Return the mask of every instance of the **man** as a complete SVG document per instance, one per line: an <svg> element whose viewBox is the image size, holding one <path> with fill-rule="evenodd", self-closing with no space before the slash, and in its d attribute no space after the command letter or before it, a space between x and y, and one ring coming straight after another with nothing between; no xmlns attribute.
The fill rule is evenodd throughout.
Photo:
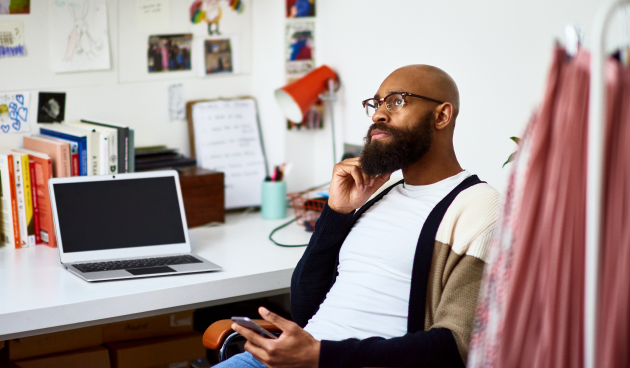
<svg viewBox="0 0 630 368"><path fill-rule="evenodd" d="M295 322L285 320L263 308L259 310L263 318L277 325L283 332L278 340L266 339L247 329L233 324L234 329L247 337L246 352L229 360L221 367L464 367L484 262L496 219L499 197L495 190L461 168L454 152L453 135L459 104L458 89L451 77L440 69L425 65L412 65L395 70L381 85L374 98L362 102L373 123L368 132L361 158L345 160L334 167L329 199L317 223L309 244L293 275L291 291L292 316ZM389 179L391 172L401 168L405 180L388 187L368 201Z"/></svg>

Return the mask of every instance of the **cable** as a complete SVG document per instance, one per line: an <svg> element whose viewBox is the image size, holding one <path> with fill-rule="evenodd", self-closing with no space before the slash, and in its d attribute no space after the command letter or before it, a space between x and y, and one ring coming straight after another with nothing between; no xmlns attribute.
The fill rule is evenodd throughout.
<svg viewBox="0 0 630 368"><path fill-rule="evenodd" d="M308 244L299 244L293 245L281 244L277 242L272 238L275 233L279 230L287 226L296 221L300 216L298 215L293 219L279 226L272 230L269 236L269 240L271 241L278 246L283 247L299 247L308 246ZM330 184L330 182L327 183L322 185L320 185L306 189L305 192L315 190L326 186Z"/></svg>
<svg viewBox="0 0 630 368"><path fill-rule="evenodd" d="M277 227L273 230L271 232L269 236L269 240L270 240L275 244L278 246L283 247L301 247L309 245L307 244L301 244L293 245L281 244L277 242L272 238L275 232L289 225L297 220L300 216L298 216L293 219Z"/></svg>

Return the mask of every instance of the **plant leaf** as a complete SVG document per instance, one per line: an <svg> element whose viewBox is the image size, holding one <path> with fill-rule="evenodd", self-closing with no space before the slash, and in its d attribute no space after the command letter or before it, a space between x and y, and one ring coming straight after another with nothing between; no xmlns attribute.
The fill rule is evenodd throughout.
<svg viewBox="0 0 630 368"><path fill-rule="evenodd" d="M517 144L520 144L521 139L515 136L513 136L509 138Z"/></svg>
<svg viewBox="0 0 630 368"><path fill-rule="evenodd" d="M507 161L503 164L502 168L509 163L513 161L514 161L516 153L515 151L514 153L513 153L508 157Z"/></svg>

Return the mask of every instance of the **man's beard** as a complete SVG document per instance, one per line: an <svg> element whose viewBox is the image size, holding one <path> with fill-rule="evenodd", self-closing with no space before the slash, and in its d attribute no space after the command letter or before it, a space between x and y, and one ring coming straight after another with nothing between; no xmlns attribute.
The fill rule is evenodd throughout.
<svg viewBox="0 0 630 368"><path fill-rule="evenodd" d="M367 135L364 139L365 144L360 160L360 164L363 172L371 176L375 176L387 173L391 173L399 169L403 169L408 167L423 157L428 151L432 143L433 133L432 128L434 120L432 113L427 113L415 126L408 130L407 129L395 128L381 122L373 124L368 131ZM388 142L386 143L381 140L371 141L371 132L375 129L379 129L389 134L389 139L385 138Z"/></svg>

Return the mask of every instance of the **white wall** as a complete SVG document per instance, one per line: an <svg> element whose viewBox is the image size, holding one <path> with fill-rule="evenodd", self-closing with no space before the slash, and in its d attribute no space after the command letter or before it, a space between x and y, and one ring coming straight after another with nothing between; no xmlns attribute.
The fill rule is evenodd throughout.
<svg viewBox="0 0 630 368"><path fill-rule="evenodd" d="M534 107L541 98L554 39L564 40L564 26L568 23L580 24L586 32L586 46L590 43L591 25L599 0L534 0L526 1L484 0L477 1L377 0L317 0L316 37L316 63L327 64L338 72L343 82L335 108L337 120L338 159L343 141L360 145L370 123L360 107L360 101L373 94L385 77L396 68L407 64L424 63L435 65L449 72L458 83L461 95L461 110L455 137L456 152L463 166L500 190L504 188L509 171L500 167L516 146L507 137L520 135ZM332 166L331 129L328 120L323 131L286 132L284 120L273 98L273 90L284 84L284 37L285 25L283 0L245 0L245 13L239 16L229 11L221 24L224 34L240 33L243 71L241 75L199 79L191 73L178 73L150 76L134 72L143 58L147 34L139 33L133 23L133 0L108 0L112 70L58 75L50 72L47 43L48 17L46 0L31 0L31 15L0 16L0 20L24 20L28 58L0 59L0 92L27 90L33 92L31 110L35 109L37 91L67 91L67 118L74 119L86 116L126 123L136 129L137 145L164 144L189 152L186 123L168 120L167 87L173 83L183 83L185 100L252 95L258 99L263 133L270 165L286 161L293 162L293 171L287 179L290 190L299 190L329 180ZM172 0L172 27L168 33L204 32L187 21L188 0ZM19 146L22 135L0 135L0 146ZM624 28L615 26L616 31L623 32Z"/></svg>
<svg viewBox="0 0 630 368"><path fill-rule="evenodd" d="M461 110L455 135L456 152L462 166L500 190L504 190L509 170L500 168L516 146L507 138L520 134L541 97L555 39L564 40L564 27L569 22L584 27L588 46L592 22L600 0L541 0L519 1L491 0L474 1L380 0L317 0L316 61L318 65L327 64L337 71L344 84L336 108L339 118L338 138L349 143L361 144L370 122L361 109L360 101L374 94L385 77L396 68L407 64L424 63L438 66L451 74L458 84L461 96ZM257 95L261 101L269 96L272 88L282 85L283 71L280 67L283 43L277 41L283 34L284 23L281 0L254 0L254 65L253 81ZM328 180L330 176L330 132L329 127L323 132L290 132L285 134L286 160L312 165L313 170L289 181L289 188L299 189ZM271 104L263 114L266 123L282 124L277 108Z"/></svg>

